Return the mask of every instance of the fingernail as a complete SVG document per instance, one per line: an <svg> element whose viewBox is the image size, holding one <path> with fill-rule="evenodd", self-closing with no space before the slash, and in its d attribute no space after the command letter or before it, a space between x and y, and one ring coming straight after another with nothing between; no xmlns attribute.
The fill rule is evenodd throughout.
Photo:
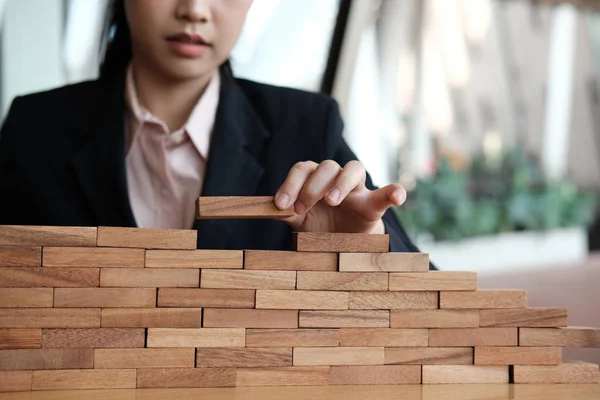
<svg viewBox="0 0 600 400"><path fill-rule="evenodd" d="M277 195L275 200L277 205L280 209L285 209L288 207L289 197L290 196L285 193L281 193Z"/></svg>
<svg viewBox="0 0 600 400"><path fill-rule="evenodd" d="M339 199L340 195L340 190L336 188L335 188L330 191L329 192L327 196L332 202L337 203Z"/></svg>
<svg viewBox="0 0 600 400"><path fill-rule="evenodd" d="M298 214L303 214L305 213L307 208L305 204L300 201L297 201L295 204L295 213Z"/></svg>

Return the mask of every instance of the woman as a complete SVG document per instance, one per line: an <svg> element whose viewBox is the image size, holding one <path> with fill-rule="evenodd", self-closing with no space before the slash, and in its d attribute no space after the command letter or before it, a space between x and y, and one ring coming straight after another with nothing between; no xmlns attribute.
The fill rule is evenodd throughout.
<svg viewBox="0 0 600 400"><path fill-rule="evenodd" d="M0 154L1 224L73 225L82 226L126 226L198 229L198 248L288 249L292 231L390 233L391 251L417 251L404 232L390 208L403 202L407 193L397 183L374 191L365 169L342 139L342 123L336 103L325 96L235 79L229 71L228 57L240 34L251 0L118 0L111 3L109 33L100 79L15 99L0 133ZM279 208L294 206L295 215L285 221L261 220L194 220L194 201L200 195L274 195Z"/></svg>

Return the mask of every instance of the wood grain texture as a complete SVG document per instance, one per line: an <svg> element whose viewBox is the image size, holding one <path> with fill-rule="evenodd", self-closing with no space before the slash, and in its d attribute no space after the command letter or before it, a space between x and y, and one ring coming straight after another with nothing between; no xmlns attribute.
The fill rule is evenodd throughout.
<svg viewBox="0 0 600 400"><path fill-rule="evenodd" d="M407 272L399 273L390 273L389 280L389 291L468 291L477 289L477 275L475 272L461 271L430 271L423 273L411 273Z"/></svg>
<svg viewBox="0 0 600 400"><path fill-rule="evenodd" d="M135 349L95 349L93 354L94 358L94 368L101 369L156 368L179 368L194 367L195 359L195 348L137 348Z"/></svg>
<svg viewBox="0 0 600 400"><path fill-rule="evenodd" d="M200 328L202 324L202 308L108 308L101 311L101 327L133 327L156 328Z"/></svg>
<svg viewBox="0 0 600 400"><path fill-rule="evenodd" d="M42 348L137 348L144 347L145 341L145 330L141 328L96 328L90 329L82 328L76 329L44 329L42 337Z"/></svg>
<svg viewBox="0 0 600 400"><path fill-rule="evenodd" d="M562 361L562 348L556 347L532 347L513 346L509 347L475 347L474 358L474 364L479 365L559 365Z"/></svg>
<svg viewBox="0 0 600 400"><path fill-rule="evenodd" d="M440 308L445 309L525 309L527 306L527 294L525 290L479 290L475 291L440 292Z"/></svg>
<svg viewBox="0 0 600 400"><path fill-rule="evenodd" d="M425 365L472 365L474 361L474 352L473 348L459 347L455 348L447 347L427 347L423 348L399 347L393 347L391 348L385 348L385 364L402 364Z"/></svg>
<svg viewBox="0 0 600 400"><path fill-rule="evenodd" d="M428 329L404 329L382 328L341 328L339 333L340 341L340 346L361 347L424 347L428 345Z"/></svg>
<svg viewBox="0 0 600 400"><path fill-rule="evenodd" d="M299 271L297 277L297 284L296 286L298 290L329 290L352 291L388 291L388 273L382 273L333 272Z"/></svg>
<svg viewBox="0 0 600 400"><path fill-rule="evenodd" d="M485 383L490 384L509 383L509 366L485 366L463 365L424 365L422 368L422 384L465 384L476 383L483 384Z"/></svg>
<svg viewBox="0 0 600 400"><path fill-rule="evenodd" d="M7 392L18 392L31 391L32 385L32 381L33 371L0 371L0 393Z"/></svg>
<svg viewBox="0 0 600 400"><path fill-rule="evenodd" d="M342 252L355 253L365 252L366 253L387 253L389 250L389 235L385 234L336 233L316 232L295 232L293 236L293 243L295 251L304 252L333 252L338 253Z"/></svg>
<svg viewBox="0 0 600 400"><path fill-rule="evenodd" d="M358 309L362 310L371 309L438 309L438 292L350 292L349 309Z"/></svg>
<svg viewBox="0 0 600 400"><path fill-rule="evenodd" d="M100 268L100 287L150 287L154 288L163 287L199 287L200 281L200 269L174 269L164 268L144 269L106 268Z"/></svg>
<svg viewBox="0 0 600 400"><path fill-rule="evenodd" d="M294 290L296 287L296 272L292 271L263 271L241 270L225 270L203 269L201 273L201 288L247 289L281 289Z"/></svg>
<svg viewBox="0 0 600 400"><path fill-rule="evenodd" d="M262 250L246 250L244 253L244 269L251 270L278 270L301 271L338 271L338 254L334 253L307 253L292 251Z"/></svg>
<svg viewBox="0 0 600 400"><path fill-rule="evenodd" d="M298 328L298 310L267 310L245 309L207 309L204 310L203 323L203 327L222 328Z"/></svg>
<svg viewBox="0 0 600 400"><path fill-rule="evenodd" d="M117 248L72 247L69 248L59 247L44 247L42 265L45 267L93 267L132 268L140 268L144 267L145 257L145 249Z"/></svg>
<svg viewBox="0 0 600 400"><path fill-rule="evenodd" d="M341 253L339 256L339 270L349 272L425 272L429 271L429 258L428 254L420 253L398 253Z"/></svg>
<svg viewBox="0 0 600 400"><path fill-rule="evenodd" d="M485 327L560 327L567 326L567 310L563 308L528 308L526 309L502 309L496 310L492 309L480 311L480 326Z"/></svg>
<svg viewBox="0 0 600 400"><path fill-rule="evenodd" d="M128 307L154 307L156 304L156 289L148 288L56 288L54 294L54 307L113 307L117 308Z"/></svg>
<svg viewBox="0 0 600 400"><path fill-rule="evenodd" d="M243 268L243 250L146 250L145 268L198 268L239 269Z"/></svg>
<svg viewBox="0 0 600 400"><path fill-rule="evenodd" d="M246 347L326 347L339 346L339 329L246 329Z"/></svg>
<svg viewBox="0 0 600 400"><path fill-rule="evenodd" d="M465 310L435 309L433 310L391 310L390 317L390 326L394 328L464 328L479 327L479 321L480 317L479 310Z"/></svg>
<svg viewBox="0 0 600 400"><path fill-rule="evenodd" d="M33 328L25 329L16 328L14 329L0 329L0 349L24 349L41 348L42 340L42 330Z"/></svg>
<svg viewBox="0 0 600 400"><path fill-rule="evenodd" d="M33 267L7 267L5 268L0 268L0 287L97 287L99 284L99 268L55 268Z"/></svg>
<svg viewBox="0 0 600 400"><path fill-rule="evenodd" d="M91 369L89 370L63 370L33 371L32 390L71 390L94 389L132 389L136 387L136 369L111 369L99 370Z"/></svg>
<svg viewBox="0 0 600 400"><path fill-rule="evenodd" d="M237 375L236 386L241 387L264 386L315 386L328 385L330 380L330 366L322 366L320 367L283 367L261 368L237 368Z"/></svg>
<svg viewBox="0 0 600 400"><path fill-rule="evenodd" d="M0 308L0 328L95 328L100 327L100 309L96 308L78 309L74 308L70 309L50 308Z"/></svg>
<svg viewBox="0 0 600 400"><path fill-rule="evenodd" d="M54 289L50 288L0 288L0 307L4 308L11 307L24 307L28 308L33 307L53 307L53 299Z"/></svg>
<svg viewBox="0 0 600 400"><path fill-rule="evenodd" d="M184 347L245 347L245 330L242 328L149 328L147 335L147 348Z"/></svg>
<svg viewBox="0 0 600 400"><path fill-rule="evenodd" d="M390 312L386 310L350 310L346 311L300 311L299 316L299 328L324 328L361 327L365 328L372 327L389 327Z"/></svg>
<svg viewBox="0 0 600 400"><path fill-rule="evenodd" d="M56 246L79 247L96 247L97 229L93 227L69 227L35 226L0 225L0 246Z"/></svg>
<svg viewBox="0 0 600 400"><path fill-rule="evenodd" d="M517 328L509 328L504 327L500 328L451 328L429 329L429 346L451 347L468 346L518 346L518 335Z"/></svg>
<svg viewBox="0 0 600 400"><path fill-rule="evenodd" d="M99 227L97 246L102 247L133 248L152 249L187 249L192 250L196 249L197 243L197 230L191 230L169 229L145 228L107 227Z"/></svg>
<svg viewBox="0 0 600 400"><path fill-rule="evenodd" d="M196 217L199 219L260 219L273 218L280 219L291 217L295 215L293 205L284 210L279 209L275 205L273 196L200 196L196 201Z"/></svg>
<svg viewBox="0 0 600 400"><path fill-rule="evenodd" d="M331 377L330 384L333 385L389 385L412 384L421 384L421 367L414 365L397 366L387 365L385 366L332 366L330 372Z"/></svg>
<svg viewBox="0 0 600 400"><path fill-rule="evenodd" d="M37 267L41 266L41 246L0 246L0 267Z"/></svg>
<svg viewBox="0 0 600 400"><path fill-rule="evenodd" d="M600 383L600 374L599 365L586 362L567 362L554 366L535 366L517 365L513 367L514 383L519 384L596 384Z"/></svg>
<svg viewBox="0 0 600 400"><path fill-rule="evenodd" d="M571 347L591 347L600 348L600 328L584 327L566 327L562 328L519 328L519 346L548 346Z"/></svg>
<svg viewBox="0 0 600 400"><path fill-rule="evenodd" d="M275 367L292 366L292 348L278 348L271 347L267 348L200 348L196 349L196 367Z"/></svg>
<svg viewBox="0 0 600 400"><path fill-rule="evenodd" d="M137 370L137 387L142 389L155 388L188 388L221 387L234 387L236 380L236 373L235 368L147 368Z"/></svg>
<svg viewBox="0 0 600 400"><path fill-rule="evenodd" d="M19 350L0 350L0 370L21 370L54 369L69 369L92 368L94 360L93 349L21 349Z"/></svg>
<svg viewBox="0 0 600 400"><path fill-rule="evenodd" d="M302 309L319 310L348 310L348 292L322 291L303 291L297 290L293 291L287 290L257 290L256 295L256 309L291 309L298 310Z"/></svg>
<svg viewBox="0 0 600 400"><path fill-rule="evenodd" d="M293 350L293 363L295 366L344 365L384 365L384 347L295 347Z"/></svg>
<svg viewBox="0 0 600 400"><path fill-rule="evenodd" d="M255 290L233 289L193 289L183 288L179 289L171 288L160 288L158 291L158 307L195 307L218 308L254 308L255 302Z"/></svg>

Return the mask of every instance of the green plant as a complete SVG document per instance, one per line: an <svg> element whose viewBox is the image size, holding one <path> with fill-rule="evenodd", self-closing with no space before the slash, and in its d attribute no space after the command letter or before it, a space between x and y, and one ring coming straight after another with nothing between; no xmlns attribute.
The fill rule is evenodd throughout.
<svg viewBox="0 0 600 400"><path fill-rule="evenodd" d="M407 202L402 206L396 208L397 214L408 231L414 236L424 234L432 235L435 240L457 240L469 237L521 230L548 230L563 227L588 226L594 218L597 199L596 194L580 192L571 180L547 181L535 159L519 150L515 149L504 154L499 162L493 165L481 155L476 157L466 170L453 169L448 161L444 159L438 163L436 171L432 177L418 182L415 190L409 193Z"/></svg>

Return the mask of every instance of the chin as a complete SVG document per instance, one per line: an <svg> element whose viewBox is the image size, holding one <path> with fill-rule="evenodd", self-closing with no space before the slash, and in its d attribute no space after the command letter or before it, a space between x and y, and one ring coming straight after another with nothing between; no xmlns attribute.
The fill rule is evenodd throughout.
<svg viewBox="0 0 600 400"><path fill-rule="evenodd" d="M192 62L186 61L188 62L177 62L167 65L163 70L167 75L173 79L180 80L192 80L207 76L207 74L211 74L218 69L218 65L201 65L205 63Z"/></svg>

